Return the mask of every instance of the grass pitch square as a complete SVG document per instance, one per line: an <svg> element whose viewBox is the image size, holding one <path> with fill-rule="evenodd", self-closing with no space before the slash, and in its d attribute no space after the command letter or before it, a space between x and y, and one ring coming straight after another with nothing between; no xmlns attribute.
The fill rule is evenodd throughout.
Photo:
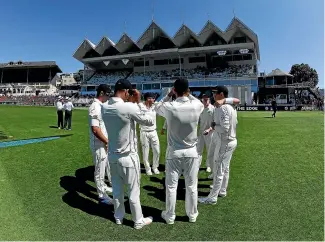
<svg viewBox="0 0 325 242"><path fill-rule="evenodd" d="M124 226L114 225L112 207L98 205L96 201L97 195L93 180L93 170L90 149L87 110L74 110L72 120L72 131L59 130L49 127L56 125L56 112L54 108L38 107L20 107L0 106L0 137L7 137L3 141L65 135L57 140L0 149L0 240L308 240L312 241L324 239L324 128L323 124L324 116L322 112L278 112L275 119L270 118L271 112L238 112L238 146L231 161L229 189L227 197L219 199L216 206L199 205L199 216L195 224L189 223L185 211L185 199L184 180L180 181L178 189L177 216L175 225L166 225L160 218L160 214L165 205L164 176L164 164L166 144L166 136L160 136L161 146L161 174L149 177L142 173L141 180L141 199L144 215L154 216L154 223L138 231L133 229L128 205ZM202 168L199 174L199 197L208 194L210 182L202 161ZM162 128L163 120L158 119L158 129Z"/></svg>

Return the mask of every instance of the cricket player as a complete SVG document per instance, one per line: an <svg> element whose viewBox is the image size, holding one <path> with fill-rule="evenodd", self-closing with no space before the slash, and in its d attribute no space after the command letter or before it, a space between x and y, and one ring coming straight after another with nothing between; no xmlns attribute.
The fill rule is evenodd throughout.
<svg viewBox="0 0 325 242"><path fill-rule="evenodd" d="M211 138L212 132L206 135L203 134L205 130L209 128L210 127L213 120L213 115L214 107L210 102L210 98L207 94L203 94L202 98L203 106L204 104L204 109L200 116L199 125L199 131L197 147L200 163L201 164L204 148L205 146L208 154L209 150L210 144L211 142ZM209 157L207 157L206 164L206 171L211 173L211 169L213 166L212 161L213 163L213 159L209 159Z"/></svg>
<svg viewBox="0 0 325 242"><path fill-rule="evenodd" d="M183 174L185 179L186 193L186 212L190 222L195 222L198 215L197 206L197 189L199 165L198 155L196 146L197 142L197 128L200 115L204 108L202 102L189 94L189 85L187 79L177 79L174 83L174 87L171 92L158 103L155 108L158 115L163 116L166 120L168 129L167 136L168 144L166 158L166 210L162 212L161 216L165 220L167 224L173 224L175 219L176 194L179 177ZM171 102L171 96L175 93L177 97L175 101Z"/></svg>
<svg viewBox="0 0 325 242"><path fill-rule="evenodd" d="M199 198L199 202L205 204L216 204L218 196L225 197L227 193L227 189L229 178L229 170L230 162L232 155L235 150L237 146L236 129L237 123L237 113L234 107L228 104L223 104L226 97L228 97L228 89L224 86L218 86L213 89L214 97L216 101L217 106L215 110L215 117L217 117L214 121L211 127L204 132L207 134L214 130L213 138L218 140L216 149L214 155L214 173L213 184L212 188L208 197ZM236 99L237 103L240 100ZM218 106L221 104L220 108Z"/></svg>
<svg viewBox="0 0 325 242"><path fill-rule="evenodd" d="M123 224L123 219L125 215L124 198L124 186L127 184L130 208L135 229L140 229L144 226L152 223L152 217L144 218L140 202L140 162L136 147L137 143L136 138L136 127L135 122L141 125L149 126L153 126L154 122L152 118L144 113L139 106L141 94L136 89L132 89L132 84L127 80L121 79L116 82L114 90L114 97L110 98L107 102L102 105L102 117L107 130L109 142L108 151L109 153L108 158L110 165L112 181L114 209L114 215L117 225Z"/></svg>
<svg viewBox="0 0 325 242"><path fill-rule="evenodd" d="M111 182L110 168L109 166L107 156L107 148L108 144L107 133L103 120L102 121L101 108L102 104L106 102L108 99L111 91L109 86L105 84L100 84L97 89L97 93L96 97L93 102L89 108L89 116L90 138L90 146L93 156L93 162L95 166L94 179L99 198L99 202L109 205L113 205L113 201L107 194L107 192L112 192L112 189L105 184L105 170L110 184Z"/></svg>
<svg viewBox="0 0 325 242"><path fill-rule="evenodd" d="M153 93L145 93L144 96L145 102L139 104L141 108L147 115L151 116L154 122L153 126L140 125L140 140L142 148L142 154L143 160L147 175L151 176L153 171L155 175L160 173L158 169L159 165L160 151L160 145L158 136L157 132L156 121L156 111L154 110L155 94ZM151 145L153 156L153 160L152 171L148 160L149 156L149 149Z"/></svg>
<svg viewBox="0 0 325 242"><path fill-rule="evenodd" d="M276 118L274 117L276 117L277 107L277 103L275 98L274 97L271 103L273 112L272 117Z"/></svg>
<svg viewBox="0 0 325 242"><path fill-rule="evenodd" d="M63 129L63 105L62 101L63 99L60 95L58 98L58 102L57 100L56 105L58 120L58 129Z"/></svg>
<svg viewBox="0 0 325 242"><path fill-rule="evenodd" d="M71 100L72 99L67 97L66 100L67 101L63 106L64 111L65 109L65 116L64 125L64 129L72 130L71 129L71 123L72 115L72 111L74 108L74 106L71 101ZM68 129L67 127L68 124Z"/></svg>

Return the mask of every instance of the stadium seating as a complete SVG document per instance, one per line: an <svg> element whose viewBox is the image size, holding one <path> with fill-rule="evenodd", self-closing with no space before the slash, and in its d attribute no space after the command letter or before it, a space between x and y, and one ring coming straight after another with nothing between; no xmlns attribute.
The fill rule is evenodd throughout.
<svg viewBox="0 0 325 242"><path fill-rule="evenodd" d="M155 72L151 71L141 72L134 72L128 76L129 73L127 71L123 72L101 73L96 73L86 84L93 84L97 85L102 84L110 84L115 83L118 79L122 78L126 78L133 83L146 82L150 82L160 80L164 80L175 79L180 76L180 72L178 68L173 70L169 71L164 70ZM198 67L194 69L187 70L187 69L182 70L181 75L189 79L195 79L218 78L224 78L245 77L256 76L256 72L255 74L252 65L234 65L226 68L216 68L208 69L204 67Z"/></svg>
<svg viewBox="0 0 325 242"><path fill-rule="evenodd" d="M88 84L93 84L97 85L102 84L115 83L118 79L125 78L129 73L128 71L124 71L122 72L102 73L97 73L93 76L91 78L87 83Z"/></svg>

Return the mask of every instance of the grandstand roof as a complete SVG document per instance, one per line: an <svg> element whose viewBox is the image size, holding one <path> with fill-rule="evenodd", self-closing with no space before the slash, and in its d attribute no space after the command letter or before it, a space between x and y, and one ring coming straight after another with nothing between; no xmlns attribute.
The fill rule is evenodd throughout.
<svg viewBox="0 0 325 242"><path fill-rule="evenodd" d="M203 28L198 35L199 35L201 43L203 44L208 38L213 33L219 34L220 38L224 39L223 36L223 31L219 28L212 22L209 19Z"/></svg>
<svg viewBox="0 0 325 242"><path fill-rule="evenodd" d="M178 46L182 46L185 42L187 40L191 37L197 41L198 43L202 43L201 42L198 36L189 28L184 24L182 24L182 25L176 33L173 39L174 43Z"/></svg>
<svg viewBox="0 0 325 242"><path fill-rule="evenodd" d="M0 63L0 69L15 68L57 68L58 72L62 72L60 68L58 66L55 61L16 61L11 61L7 63Z"/></svg>
<svg viewBox="0 0 325 242"><path fill-rule="evenodd" d="M87 39L85 39L80 45L76 51L75 52L73 56L74 57L77 59L80 59L84 57L86 53L90 51L90 50L94 50L95 52L95 47L97 46Z"/></svg>
<svg viewBox="0 0 325 242"><path fill-rule="evenodd" d="M294 76L281 70L277 68L277 69L274 70L264 77L269 77L284 76L292 77Z"/></svg>
<svg viewBox="0 0 325 242"><path fill-rule="evenodd" d="M153 21L152 21L148 28L146 29L139 39L138 38L137 44L141 49L147 44L148 44L154 40L158 35L163 36L170 40L173 44L174 43L173 41L165 31Z"/></svg>
<svg viewBox="0 0 325 242"><path fill-rule="evenodd" d="M115 43L107 37L106 36L102 38L95 48L95 51L102 55L103 55L105 51L111 47L116 49L115 47Z"/></svg>
<svg viewBox="0 0 325 242"><path fill-rule="evenodd" d="M140 49L136 43L125 33L124 33L116 45L117 50L119 50L121 54L122 53L123 53L129 49L127 48L130 48L133 44L140 52Z"/></svg>
<svg viewBox="0 0 325 242"><path fill-rule="evenodd" d="M228 44L237 33L241 32L249 38L255 45L255 49L258 59L260 59L259 50L258 38L256 34L247 26L240 20L236 17L234 17L224 32L213 23L209 19L199 34L195 34L189 27L183 24L172 39L156 22L152 21L148 28L144 32L140 37L136 43L126 34L124 33L116 45L112 41L107 38L107 42L109 42L111 46L113 46L121 53L125 52L132 45L136 46L136 48L139 48L139 53L144 46L151 43L156 37L161 36L166 38L175 45L175 48L180 47L189 37L193 37L196 40L202 45L206 42L209 37L214 33L216 34ZM91 50L94 50L100 57L101 53L97 51L101 48L96 46L87 39L85 39L76 51L73 56L80 61L85 58L85 54ZM104 38L99 42L101 43Z"/></svg>

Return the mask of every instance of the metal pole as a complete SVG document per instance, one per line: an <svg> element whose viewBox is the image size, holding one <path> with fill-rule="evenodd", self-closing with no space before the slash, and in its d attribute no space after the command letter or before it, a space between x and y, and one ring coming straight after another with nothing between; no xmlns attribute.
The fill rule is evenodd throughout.
<svg viewBox="0 0 325 242"><path fill-rule="evenodd" d="M182 76L181 69L182 71L181 64L181 58L179 53L178 52L179 60L179 64L180 76Z"/></svg>
<svg viewBox="0 0 325 242"><path fill-rule="evenodd" d="M29 81L29 67L27 70L27 84Z"/></svg>
<svg viewBox="0 0 325 242"><path fill-rule="evenodd" d="M144 74L144 78L145 76L145 56L144 59L144 68L143 70Z"/></svg>
<svg viewBox="0 0 325 242"><path fill-rule="evenodd" d="M84 63L83 70L83 84L85 81L85 65Z"/></svg>

